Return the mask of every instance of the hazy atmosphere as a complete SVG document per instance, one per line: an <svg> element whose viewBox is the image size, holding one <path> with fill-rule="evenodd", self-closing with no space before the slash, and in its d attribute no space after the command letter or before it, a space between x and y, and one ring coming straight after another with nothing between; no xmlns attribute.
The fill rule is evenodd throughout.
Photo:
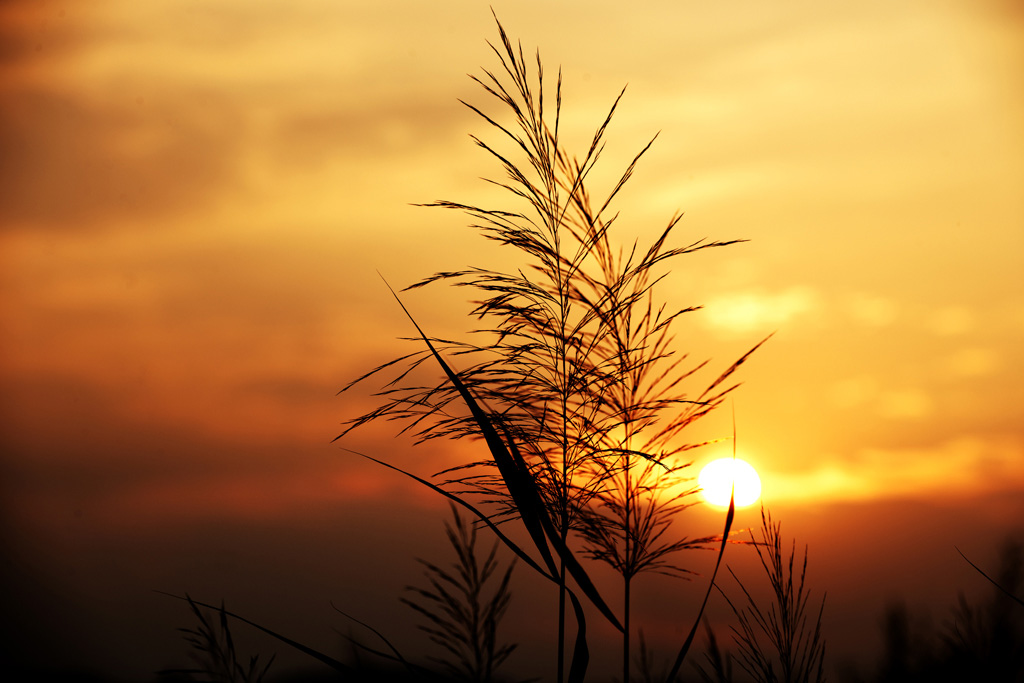
<svg viewBox="0 0 1024 683"><path fill-rule="evenodd" d="M431 650L414 611L399 602L405 586L424 581L418 558L449 562L443 497L346 449L366 453L422 476L487 456L483 442L438 440L417 446L395 421L372 424L333 442L347 422L375 406L373 381L338 394L352 379L417 346L414 329L382 280L399 290L442 270L519 268L516 251L484 240L465 214L415 205L443 199L500 209L511 197L481 178L505 181L502 166L469 138L496 139L493 128L458 101L506 116L468 75L499 68L494 11L533 69L539 48L550 87L562 67L561 136L581 156L624 85L591 185L600 196L651 138L658 136L615 201L617 245L649 244L680 211L672 247L707 239L749 241L685 255L670 268L657 290L670 308L703 307L678 319L673 349L709 364L692 378L703 387L763 338L774 335L734 373L742 385L685 436L719 442L685 453L693 477L709 461L735 451L762 476L762 502L800 553L806 543L812 604L827 592L823 622L829 679L874 674L882 657L886 609L903 603L915 628L943 628L960 594L986 600L992 588L955 550L994 575L1005 542L1024 542L1024 8L1014 0L862 2L412 2L171 0L8 1L0 4L0 448L6 659L16 670L89 673L104 681L150 681L162 669L188 666L189 606L155 590L220 604L344 661L351 651L343 634L367 635L330 605L373 625L417 658ZM693 580L639 577L634 620L662 659L670 660L693 623L716 553L687 551ZM519 563L502 637L520 644L502 671L554 681L555 590ZM460 340L477 327L466 291L439 283L401 295L428 335ZM232 627L242 653L278 654L267 679L319 664L240 624ZM590 681L622 680L613 630L594 613ZM700 503L682 512L672 530L697 537L721 533L724 510ZM761 570L752 548L730 544L722 561L744 577ZM707 611L712 626L729 623L728 605L713 593ZM735 530L759 525L757 504L738 510ZM615 573L598 566L592 576L615 596ZM703 630L690 657L703 658Z"/></svg>

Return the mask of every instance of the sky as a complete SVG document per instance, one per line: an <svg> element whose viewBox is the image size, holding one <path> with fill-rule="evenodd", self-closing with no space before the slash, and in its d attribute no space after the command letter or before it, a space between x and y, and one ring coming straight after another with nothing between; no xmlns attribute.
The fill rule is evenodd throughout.
<svg viewBox="0 0 1024 683"><path fill-rule="evenodd" d="M413 557L440 551L445 506L428 492L331 444L344 421L367 409L370 391L335 394L346 382L407 349L408 324L380 277L401 288L435 272L473 265L515 267L514 256L483 241L458 214L414 206L440 198L479 203L502 199L480 179L501 173L469 137L489 130L457 101L487 102L466 74L497 66L486 42L498 39L488 2L199 1L8 1L0 4L0 458L4 533L13 573L42 613L21 638L36 648L35 633L64 632L57 661L131 677L164 666L180 648L173 629L188 615L151 588L227 598L314 632L321 626L296 620L346 596L346 588L385 575L380 598L348 597L385 616L417 572ZM549 78L562 66L565 134L580 152L624 85L628 87L607 134L604 183L658 134L616 206L623 243L650 238L681 210L677 239L747 239L745 243L693 255L668 275L661 292L670 305L705 307L687 316L677 344L718 372L768 334L775 336L744 365L734 399L738 450L763 476L763 501L809 549L842 654L850 632L875 628L885 601L900 596L937 613L974 579L952 546L993 564L999 539L1024 533L1024 126L1024 9L1013 1L785 2L517 2L492 5L509 34L543 56ZM386 424L356 432L342 444L427 474L473 454L466 443L415 447ZM459 337L472 327L463 293L433 287L403 297L431 334ZM698 426L702 439L730 435L732 411L722 410ZM127 664L115 646L128 634L145 642ZM732 451L725 442L695 456L699 463Z"/></svg>

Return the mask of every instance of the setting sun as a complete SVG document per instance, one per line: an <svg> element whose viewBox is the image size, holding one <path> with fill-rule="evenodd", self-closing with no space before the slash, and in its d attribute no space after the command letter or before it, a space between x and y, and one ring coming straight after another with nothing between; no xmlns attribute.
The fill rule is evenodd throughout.
<svg viewBox="0 0 1024 683"><path fill-rule="evenodd" d="M740 459L735 459L730 457L713 461L704 466L698 477L698 482L705 500L712 505L728 506L730 498L733 493L733 484L735 480L735 503L737 507L750 505L757 501L761 493L761 480L755 469L748 463Z"/></svg>

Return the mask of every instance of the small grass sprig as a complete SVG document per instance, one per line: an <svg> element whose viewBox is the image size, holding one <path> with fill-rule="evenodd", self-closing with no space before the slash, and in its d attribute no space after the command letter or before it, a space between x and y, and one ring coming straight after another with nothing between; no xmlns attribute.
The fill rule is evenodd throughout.
<svg viewBox="0 0 1024 683"><path fill-rule="evenodd" d="M161 671L160 674L172 674L189 676L189 680L201 681L205 683L261 683L276 657L272 655L265 665L260 666L258 655L251 655L246 665L242 664L236 651L228 620L229 613L222 602L216 613L217 617L216 621L209 618L199 604L186 595L185 597L198 623L195 628L179 628L185 639L192 647L191 655L197 666L189 669L177 669Z"/></svg>
<svg viewBox="0 0 1024 683"><path fill-rule="evenodd" d="M762 505L760 537L751 541L771 588L774 600L765 608L757 602L747 587L731 568L727 569L744 595L744 601L734 601L718 586L720 592L725 598L738 622L732 629L734 643L738 646L737 664L759 683L821 683L825 680L824 667L825 643L821 626L825 600L824 596L813 620L809 610L810 591L806 584L808 554L806 548L797 574L795 540L786 559L782 544L781 523L774 522ZM716 675L721 678L724 672L717 670ZM709 658L712 665L717 667L716 661Z"/></svg>
<svg viewBox="0 0 1024 683"><path fill-rule="evenodd" d="M446 536L457 557L452 567L447 569L421 559L429 586L425 588L411 586L407 588L414 596L401 598L402 602L414 610L427 621L418 627L447 653L442 657L432 657L453 680L471 683L489 683L497 670L516 648L515 644L499 643L498 627L508 608L511 598L509 584L515 564L514 560L501 572L496 556L499 545L497 540L481 561L477 546L477 527L466 521L452 504L453 521L445 523Z"/></svg>

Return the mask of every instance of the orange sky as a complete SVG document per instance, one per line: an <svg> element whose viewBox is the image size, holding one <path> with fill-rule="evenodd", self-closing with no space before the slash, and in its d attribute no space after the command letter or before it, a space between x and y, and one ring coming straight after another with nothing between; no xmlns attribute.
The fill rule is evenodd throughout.
<svg viewBox="0 0 1024 683"><path fill-rule="evenodd" d="M402 349L393 339L411 332L375 271L401 287L441 269L510 263L452 214L409 206L439 198L483 203L494 195L478 178L499 173L466 135L486 131L456 100L484 101L465 74L495 63L484 41L496 37L487 2L395 3L98 0L90 3L22 0L0 4L0 424L9 513L28 524L57 529L70 515L91 514L97 526L167 526L198 517L274 517L319 501L411 490L388 473L353 462L328 443L359 409L358 396L333 396L349 379ZM563 70L568 137L584 142L622 86L630 84L610 131L605 163L613 173L658 130L661 134L619 203L623 235L651 236L678 209L686 212L677 239L746 238L752 242L690 257L663 290L674 304L707 306L685 322L684 349L723 367L766 334L777 333L744 370L735 403L741 454L762 472L765 501L788 506L849 501L972 499L1024 491L1024 13L1010 1L787 2L733 2L520 2L494 5L508 31ZM410 293L405 300L431 333L456 336L469 328L459 296L438 289ZM354 436L351 447L395 453L384 429ZM709 437L730 433L725 412L702 427Z"/></svg>

